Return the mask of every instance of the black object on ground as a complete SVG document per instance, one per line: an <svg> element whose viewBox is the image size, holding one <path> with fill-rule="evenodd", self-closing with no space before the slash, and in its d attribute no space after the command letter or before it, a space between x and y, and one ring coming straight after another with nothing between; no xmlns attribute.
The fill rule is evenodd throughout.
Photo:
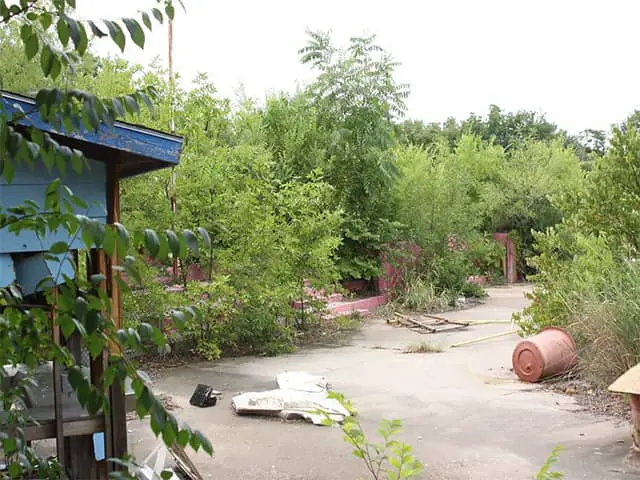
<svg viewBox="0 0 640 480"><path fill-rule="evenodd" d="M194 406L197 406L203 408L215 406L217 402L217 397L221 392L216 391L210 386L202 384L198 384L195 390L190 399L189 403Z"/></svg>

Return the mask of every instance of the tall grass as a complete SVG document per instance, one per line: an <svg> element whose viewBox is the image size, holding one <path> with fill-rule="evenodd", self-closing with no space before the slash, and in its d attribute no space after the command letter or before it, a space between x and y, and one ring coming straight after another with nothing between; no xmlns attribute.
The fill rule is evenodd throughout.
<svg viewBox="0 0 640 480"><path fill-rule="evenodd" d="M451 302L451 300L445 292L438 294L434 285L418 275L408 275L402 283L396 290L394 303L405 309L422 312L431 313L447 310Z"/></svg>
<svg viewBox="0 0 640 480"><path fill-rule="evenodd" d="M597 295L585 299L574 311L569 328L578 343L581 367L588 379L601 386L607 386L620 375L640 361L640 267L634 263L625 263L617 275L610 279L610 283Z"/></svg>

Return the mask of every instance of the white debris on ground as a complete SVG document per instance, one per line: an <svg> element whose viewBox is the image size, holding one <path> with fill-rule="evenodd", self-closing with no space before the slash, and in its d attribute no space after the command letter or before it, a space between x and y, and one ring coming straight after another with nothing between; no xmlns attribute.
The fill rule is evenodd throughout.
<svg viewBox="0 0 640 480"><path fill-rule="evenodd" d="M248 392L239 394L233 397L231 403L232 407L237 414L245 414L277 416L287 420L301 418L311 422L316 425L325 425L327 416L333 421L342 422L350 413L338 400L329 397L329 386L325 377L312 375L306 372L284 372L276 376L277 389L261 392Z"/></svg>
<svg viewBox="0 0 640 480"><path fill-rule="evenodd" d="M284 390L292 390L304 392L315 393L327 392L329 389L329 385L325 376L315 376L305 372L285 372L276 375L276 383L279 389Z"/></svg>

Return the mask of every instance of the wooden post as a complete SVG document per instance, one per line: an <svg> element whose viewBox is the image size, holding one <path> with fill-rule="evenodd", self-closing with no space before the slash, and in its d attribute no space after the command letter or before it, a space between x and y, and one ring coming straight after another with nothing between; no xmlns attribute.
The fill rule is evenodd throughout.
<svg viewBox="0 0 640 480"><path fill-rule="evenodd" d="M110 390L110 404L111 408L109 421L110 425L110 448L112 456L116 458L122 458L127 451L126 409L124 387L120 382L114 382ZM119 178L118 169L119 165L115 159L107 164L107 224L119 222L120 211L119 196ZM107 285L111 300L111 317L116 329L121 328L121 294L116 271L112 268L118 265L118 255L117 250L112 257L107 260ZM112 464L109 469L117 469L116 465Z"/></svg>
<svg viewBox="0 0 640 480"><path fill-rule="evenodd" d="M80 434L82 435L65 436L64 441L66 458L65 461L70 478L79 480L91 478L98 480L106 480L106 472L101 472L100 466L95 457L92 434ZM84 368L82 346L82 339L80 333L76 331L71 337L66 339L66 345L73 357L78 367ZM91 368L90 372L92 383L95 385L99 379L94 379L94 373ZM75 260L78 266L79 256L76 251ZM78 268L77 275L81 274Z"/></svg>
<svg viewBox="0 0 640 480"><path fill-rule="evenodd" d="M56 451L59 462L64 466L66 459L65 451L64 430L63 403L62 381L61 368L60 363L54 360L53 367L53 384L56 439ZM56 310L55 306L57 302L58 290L56 286L52 291L53 303L50 316L51 318L52 337L54 344L61 345L61 340L60 329L56 321Z"/></svg>
<svg viewBox="0 0 640 480"><path fill-rule="evenodd" d="M91 380L94 385L101 385L103 376L108 364L109 349L105 349L100 356L91 361ZM98 274L107 275L107 270L106 259L104 251L100 250L92 250L90 254L90 268L87 272L89 277L94 274ZM110 415L104 415L105 423L105 455L107 460L113 457L112 452L112 432ZM100 478L106 478L108 473L108 465L100 465L99 470ZM107 290L107 282L106 280L99 283L98 287L106 292ZM107 318L108 312L102 311L103 318Z"/></svg>

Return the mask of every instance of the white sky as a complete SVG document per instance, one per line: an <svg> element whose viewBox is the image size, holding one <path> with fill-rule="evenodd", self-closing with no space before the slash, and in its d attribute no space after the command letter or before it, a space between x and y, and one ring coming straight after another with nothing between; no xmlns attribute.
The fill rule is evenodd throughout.
<svg viewBox="0 0 640 480"><path fill-rule="evenodd" d="M530 109L545 113L548 119L573 133L588 128L607 129L611 123L618 122L640 105L640 71L638 33L640 2L633 0L331 0L308 2L300 0L184 0L186 13L179 8L174 26L174 66L183 78L191 80L198 71L207 72L221 94L232 98L241 82L249 96L262 100L267 91L290 90L314 77L307 68L299 63L297 50L305 44L305 28L332 30L337 42L365 33L377 33L378 43L402 63L396 79L411 84L408 117L428 121L444 121L449 115L464 119L471 111L484 115L492 102L505 110ZM138 10L156 6L155 0L86 0L79 3L78 14L86 18L132 16ZM132 44L124 55L134 62L147 63L155 55L167 56L166 27L156 27L143 52Z"/></svg>

